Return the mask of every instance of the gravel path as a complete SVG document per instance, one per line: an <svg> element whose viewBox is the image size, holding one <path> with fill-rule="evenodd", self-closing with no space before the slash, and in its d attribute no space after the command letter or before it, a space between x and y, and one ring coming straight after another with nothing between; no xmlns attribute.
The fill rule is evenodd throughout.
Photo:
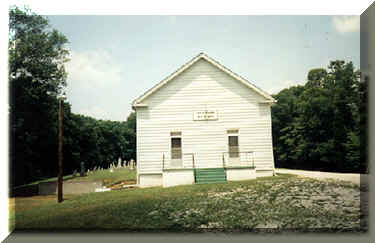
<svg viewBox="0 0 375 243"><path fill-rule="evenodd" d="M301 176L308 177L316 179L332 179L348 181L359 185L360 184L366 184L368 180L368 175L362 174L337 173L328 172L312 171L299 170L291 169L286 169L276 168L275 171L279 174L293 174Z"/></svg>

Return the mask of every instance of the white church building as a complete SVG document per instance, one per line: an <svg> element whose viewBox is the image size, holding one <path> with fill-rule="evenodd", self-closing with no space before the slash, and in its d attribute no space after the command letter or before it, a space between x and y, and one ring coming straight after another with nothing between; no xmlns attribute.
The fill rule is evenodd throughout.
<svg viewBox="0 0 375 243"><path fill-rule="evenodd" d="M136 140L137 152L137 182L141 187L154 186L172 186L186 184L216 183L229 181L253 179L260 176L274 176L274 164L272 140L271 115L271 106L276 100L264 91L203 53L201 53L132 102L132 107L136 112L137 136Z"/></svg>

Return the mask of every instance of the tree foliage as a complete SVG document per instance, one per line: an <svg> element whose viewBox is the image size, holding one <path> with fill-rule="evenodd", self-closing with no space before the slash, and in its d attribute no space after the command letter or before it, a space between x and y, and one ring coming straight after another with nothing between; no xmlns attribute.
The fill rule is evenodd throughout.
<svg viewBox="0 0 375 243"><path fill-rule="evenodd" d="M43 178L53 177L57 175L58 98L66 85L67 73L63 65L68 61L69 50L65 47L68 41L65 36L49 26L47 19L32 12L28 9L20 9L16 7L12 7L9 12L9 66L11 151L10 162L11 176L10 186L23 184ZM85 162L85 168L102 167L107 167L119 158L128 160L135 159L135 114L131 114L126 122L105 121L71 113L71 107L69 103L64 103L63 138L63 164L64 174L69 174L75 169L79 170L81 161Z"/></svg>
<svg viewBox="0 0 375 243"><path fill-rule="evenodd" d="M10 19L9 24L10 31L8 52L9 56L10 108L12 141L13 147L11 156L13 169L18 173L12 178L16 184L27 178L43 176L44 171L51 171L55 167L45 161L50 161L56 157L51 151L56 151L57 115L57 97L66 85L66 72L63 65L67 60L68 51L64 46L67 42L67 38L55 30L50 30L46 19L31 12L27 8L24 12L16 7L10 10L9 15Z"/></svg>
<svg viewBox="0 0 375 243"><path fill-rule="evenodd" d="M276 165L282 167L349 172L366 172L366 153L367 139L361 139L361 135L366 134L366 115L365 107L367 103L367 94L366 83L359 81L359 71L355 69L351 62L337 60L329 63L328 70L320 68L310 70L307 76L307 83L303 86L295 86L281 91L274 97L279 101L272 108L273 141Z"/></svg>

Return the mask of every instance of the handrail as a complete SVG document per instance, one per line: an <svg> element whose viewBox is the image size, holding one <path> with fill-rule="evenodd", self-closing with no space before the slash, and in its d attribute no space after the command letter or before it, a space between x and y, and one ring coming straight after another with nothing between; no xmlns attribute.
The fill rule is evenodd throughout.
<svg viewBox="0 0 375 243"><path fill-rule="evenodd" d="M251 162L249 158L248 159L248 156L246 162L250 162L252 163L252 167L254 167L254 151L243 151L239 152L223 152L222 155L222 160L223 168L226 168L226 157L225 155L230 153L245 154L252 154L252 158ZM195 161L195 153L182 153L182 155L191 155L192 157L192 167L190 168L194 169L196 168ZM162 170L164 171L166 167L165 163L166 157L164 153L163 152L162 163ZM181 167L184 168L188 168L186 167ZM240 161L239 161L240 163L242 162Z"/></svg>
<svg viewBox="0 0 375 243"><path fill-rule="evenodd" d="M254 167L254 151L242 151L240 152L223 152L223 168L225 168L225 154L235 153L240 154L250 154L251 152L252 156L252 167ZM249 161L249 160L250 159L246 160Z"/></svg>
<svg viewBox="0 0 375 243"><path fill-rule="evenodd" d="M193 153L182 153L182 155L191 155L192 157L192 168L195 169L195 154ZM166 169L165 162L165 154L163 153L162 169L164 172L165 167ZM185 168L187 167L183 167L181 168ZM168 166L167 167L168 169Z"/></svg>
<svg viewBox="0 0 375 243"><path fill-rule="evenodd" d="M193 170L195 167L195 163L194 158L195 160L194 155L194 153L182 153L182 155L191 155L192 157L192 166Z"/></svg>
<svg viewBox="0 0 375 243"><path fill-rule="evenodd" d="M164 170L164 166L165 156L163 152L163 157L162 164L163 162L162 166L162 170Z"/></svg>

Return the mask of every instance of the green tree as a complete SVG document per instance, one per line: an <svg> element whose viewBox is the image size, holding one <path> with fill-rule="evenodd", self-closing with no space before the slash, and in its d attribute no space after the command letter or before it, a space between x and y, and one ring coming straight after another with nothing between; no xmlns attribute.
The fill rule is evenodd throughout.
<svg viewBox="0 0 375 243"><path fill-rule="evenodd" d="M277 167L293 166L295 162L293 158L292 159L293 153L292 155L293 150L291 148L296 140L285 136L288 135L292 135L293 125L294 120L299 116L298 109L297 110L299 97L304 90L304 86L293 86L287 89L284 89L277 94L273 96L278 102L274 105L273 105L271 110L272 114L272 127L273 141L275 157L275 162Z"/></svg>
<svg viewBox="0 0 375 243"><path fill-rule="evenodd" d="M126 152L127 156L125 158L129 160L132 159L136 160L136 114L135 112L131 112L127 119L126 123L127 125L127 133L126 138L129 143Z"/></svg>
<svg viewBox="0 0 375 243"><path fill-rule="evenodd" d="M306 87L323 87L324 83L324 81L326 78L328 74L326 69L322 68L315 68L317 69L313 69L308 72Z"/></svg>
<svg viewBox="0 0 375 243"><path fill-rule="evenodd" d="M306 85L282 90L279 94L273 96L279 101L272 108L273 143L276 161L276 166L305 169L313 169L358 172L366 169L367 145L366 131L367 117L367 87L366 82L359 82L359 71L355 69L351 62L337 60L329 63L328 70L320 68L313 69L308 72Z"/></svg>
<svg viewBox="0 0 375 243"><path fill-rule="evenodd" d="M57 176L57 145L58 97L66 85L67 74L64 68L64 63L68 61L68 51L65 46L67 42L65 36L50 27L47 19L33 13L28 9L22 10L16 7L12 7L9 12L10 18L9 57L9 76L11 96L10 105L12 141L11 167L12 179L10 185L18 185L44 178ZM64 102L63 109L64 113L63 128L63 173L68 174L77 169L79 170L81 161L85 163L84 167L90 169L99 166L106 168L120 157L128 160L136 158L136 118L135 113L131 113L126 122L109 121L98 120L91 117L71 113L71 104Z"/></svg>
<svg viewBox="0 0 375 243"><path fill-rule="evenodd" d="M53 171L54 166L50 161L56 159L57 107L57 97L66 85L66 78L67 74L64 68L64 63L68 61L68 51L65 47L67 40L65 36L50 27L47 19L33 13L28 9L22 10L16 7L12 7L9 12L9 70L10 94L10 111L12 140L11 169L17 175L12 177L11 183L19 184L27 182L42 176L47 171Z"/></svg>

